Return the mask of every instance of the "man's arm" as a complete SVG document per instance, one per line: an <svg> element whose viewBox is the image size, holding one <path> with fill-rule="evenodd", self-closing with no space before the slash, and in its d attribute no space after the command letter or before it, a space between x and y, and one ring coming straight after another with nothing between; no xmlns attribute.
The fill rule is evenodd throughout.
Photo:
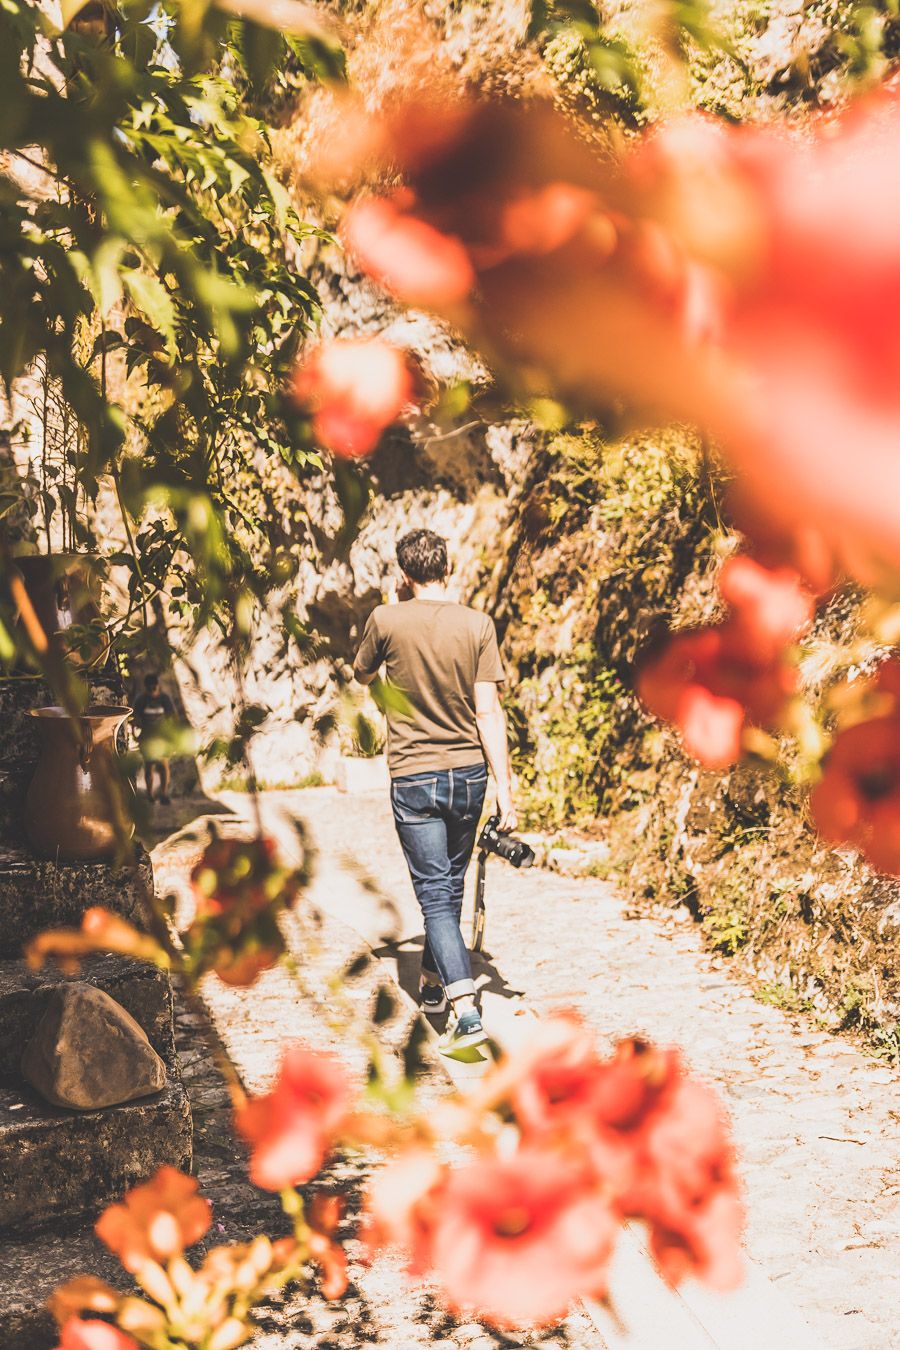
<svg viewBox="0 0 900 1350"><path fill-rule="evenodd" d="M363 685L370 685L376 679L383 659L382 644L375 618L375 610L367 620L363 636L354 662L353 673L356 680Z"/></svg>
<svg viewBox="0 0 900 1350"><path fill-rule="evenodd" d="M500 700L496 681L475 681L475 704L477 729L497 788L497 808L500 815L499 829L503 832L513 831L517 825L517 816L512 799L511 773L508 748L506 718Z"/></svg>

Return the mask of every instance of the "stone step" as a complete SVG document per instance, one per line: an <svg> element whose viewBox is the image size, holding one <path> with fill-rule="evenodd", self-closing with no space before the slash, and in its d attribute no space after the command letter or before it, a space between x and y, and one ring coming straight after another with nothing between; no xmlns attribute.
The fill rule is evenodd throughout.
<svg viewBox="0 0 900 1350"><path fill-rule="evenodd" d="M64 926L78 927L85 909L95 905L103 906L137 924L141 922L140 886L133 872L109 862L87 862L60 864L35 858L20 845L3 842L0 846L0 957L21 957L24 943L45 928ZM153 881L149 857L141 845L136 844L138 870L148 890L152 891Z"/></svg>
<svg viewBox="0 0 900 1350"><path fill-rule="evenodd" d="M47 1232L38 1239L19 1238L14 1234L0 1242L0 1350L51 1350L59 1344L58 1329L46 1305L54 1290L67 1281L83 1274L96 1275L124 1293L135 1288L118 1261L112 1256L88 1228L64 1233Z"/></svg>
<svg viewBox="0 0 900 1350"><path fill-rule="evenodd" d="M85 959L77 976L65 976L50 965L38 971L32 971L21 961L0 962L0 1081L19 1078L19 1066L24 1047L31 1038L53 990L70 979L86 981L105 991L130 1013L146 1033L151 1045L168 1064L174 1063L174 1045L171 986L167 974L149 964L114 955L95 955Z"/></svg>
<svg viewBox="0 0 900 1350"><path fill-rule="evenodd" d="M192 1130L190 1106L179 1076L171 1072L165 1089L154 1096L115 1107L89 1112L68 1111L45 1104L24 1085L0 1087L0 1233L20 1234L78 1219L96 1219L104 1206L166 1162L187 1171L192 1157Z"/></svg>

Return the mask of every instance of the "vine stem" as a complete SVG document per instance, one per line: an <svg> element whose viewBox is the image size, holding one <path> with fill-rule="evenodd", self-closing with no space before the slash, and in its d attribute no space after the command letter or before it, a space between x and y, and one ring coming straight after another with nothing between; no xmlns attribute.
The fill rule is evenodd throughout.
<svg viewBox="0 0 900 1350"><path fill-rule="evenodd" d="M126 507L122 495L119 466L116 466L112 473L117 502L125 531L127 543L132 556L140 585L141 597L140 605L142 616L142 625L146 635L149 628L147 613L147 588L136 543ZM129 617L134 608L129 607Z"/></svg>

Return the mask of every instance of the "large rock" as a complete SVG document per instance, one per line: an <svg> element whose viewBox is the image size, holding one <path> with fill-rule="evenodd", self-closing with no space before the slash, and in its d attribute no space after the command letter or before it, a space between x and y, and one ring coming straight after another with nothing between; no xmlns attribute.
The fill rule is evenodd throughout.
<svg viewBox="0 0 900 1350"><path fill-rule="evenodd" d="M168 1065L174 1058L171 985L167 975L152 964L110 954L92 954L83 959L78 978L103 990L129 1013L145 1031L152 1046ZM50 962L38 970L32 970L23 961L0 961L0 1082L11 1082L19 1078L23 1047L32 1039L56 989L72 982L71 978L61 973Z"/></svg>
<svg viewBox="0 0 900 1350"><path fill-rule="evenodd" d="M81 980L56 988L22 1059L22 1075L44 1099L54 1105L86 1112L124 1103L161 1091L167 1081L165 1064L150 1044L145 1032L125 1009L102 990Z"/></svg>

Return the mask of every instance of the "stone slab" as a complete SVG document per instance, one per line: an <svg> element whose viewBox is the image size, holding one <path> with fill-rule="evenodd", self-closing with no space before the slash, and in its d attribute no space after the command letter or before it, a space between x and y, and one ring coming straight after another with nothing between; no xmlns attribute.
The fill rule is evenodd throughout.
<svg viewBox="0 0 900 1350"><path fill-rule="evenodd" d="M104 1206L165 1163L188 1170L192 1154L192 1128L189 1101L179 1077L170 1075L166 1088L156 1096L93 1112L73 1112L46 1105L26 1086L0 1087L0 1233L19 1234L80 1219L95 1220Z"/></svg>
<svg viewBox="0 0 900 1350"><path fill-rule="evenodd" d="M24 1046L32 1037L53 990L71 979L84 980L103 990L124 1007L143 1029L156 1052L168 1063L174 1062L171 985L166 974L150 964L112 955L97 955L84 959L79 974L69 977L50 966L34 972L21 961L0 962L0 1081L19 1078L19 1066Z"/></svg>
<svg viewBox="0 0 900 1350"><path fill-rule="evenodd" d="M140 887L132 871L108 862L88 862L61 864L33 858L22 846L3 842L0 846L0 957L20 957L25 943L43 929L61 926L78 926L86 908L96 905L103 906L139 925L141 920ZM140 844L136 844L139 871L147 888L152 890L153 880L149 856Z"/></svg>

